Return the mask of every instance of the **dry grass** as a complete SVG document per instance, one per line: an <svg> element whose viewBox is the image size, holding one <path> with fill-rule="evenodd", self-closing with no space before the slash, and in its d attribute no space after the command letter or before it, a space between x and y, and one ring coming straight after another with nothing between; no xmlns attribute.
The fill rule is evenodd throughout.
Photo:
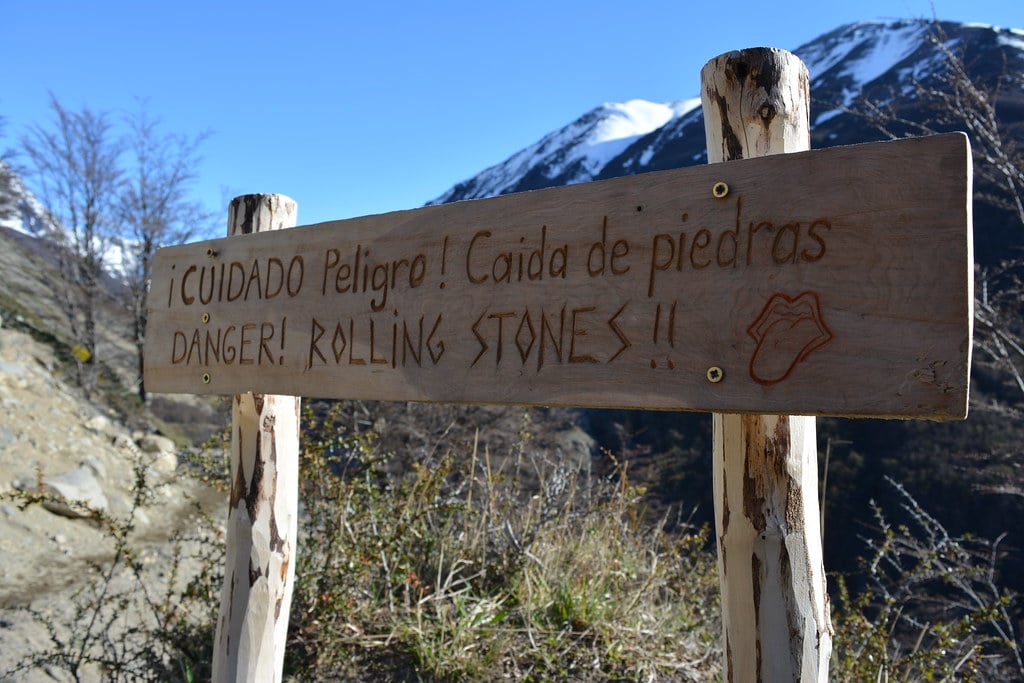
<svg viewBox="0 0 1024 683"><path fill-rule="evenodd" d="M717 580L705 533L677 520L649 520L643 512L643 491L630 485L625 466L618 466L613 477L588 481L588 474L533 451L525 431L509 453L495 459L477 441L464 452L442 451L398 480L383 474L388 460L366 440L333 436L308 447L304 462L309 535L300 550L299 575L313 577L296 592L292 628L293 650L308 675L355 678L355 665L362 680L438 680L489 681L504 677L513 680L711 680L717 667Z"/></svg>

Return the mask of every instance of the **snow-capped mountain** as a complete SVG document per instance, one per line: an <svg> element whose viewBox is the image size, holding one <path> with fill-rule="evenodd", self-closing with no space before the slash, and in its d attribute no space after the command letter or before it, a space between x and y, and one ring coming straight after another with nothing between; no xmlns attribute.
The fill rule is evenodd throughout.
<svg viewBox="0 0 1024 683"><path fill-rule="evenodd" d="M668 122L700 107L699 98L662 104L635 99L622 104L608 103L588 112L567 126L550 134L501 163L458 185L430 203L439 204L459 199L478 198L545 187L589 181L600 175L605 166L641 137L664 126Z"/></svg>
<svg viewBox="0 0 1024 683"><path fill-rule="evenodd" d="M1020 74L1024 72L1024 30L998 28L976 24L910 20L887 22L870 22L845 25L793 50L807 64L811 79L813 148L881 140L886 137L864 117L850 112L861 98L891 106L902 116L915 121L926 121L930 115L915 98L915 84L934 84L948 64L935 40L961 56L973 80L998 94L999 112L1005 121L1004 129L1024 145L1024 93ZM703 116L698 98L658 105L640 100L600 106L516 154L455 186L430 203L442 203L706 163ZM983 262L997 259L1010 236L995 229L978 241L977 255ZM998 222L998 217L980 212L975 223Z"/></svg>

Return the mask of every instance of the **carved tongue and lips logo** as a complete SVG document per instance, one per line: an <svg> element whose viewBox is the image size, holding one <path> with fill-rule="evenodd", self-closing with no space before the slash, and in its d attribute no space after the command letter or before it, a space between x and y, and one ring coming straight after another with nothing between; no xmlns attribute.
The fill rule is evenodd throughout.
<svg viewBox="0 0 1024 683"><path fill-rule="evenodd" d="M769 300L756 321L748 328L748 332L758 343L750 362L750 375L757 382L766 385L776 384L786 379L798 364L816 350L830 342L833 336L823 319L819 300L816 292L806 291L792 298L777 292Z"/></svg>

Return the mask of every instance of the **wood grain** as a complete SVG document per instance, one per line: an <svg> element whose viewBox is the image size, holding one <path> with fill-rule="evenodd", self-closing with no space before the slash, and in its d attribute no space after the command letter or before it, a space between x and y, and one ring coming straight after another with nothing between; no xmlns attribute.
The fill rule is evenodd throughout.
<svg viewBox="0 0 1024 683"><path fill-rule="evenodd" d="M970 153L965 135L954 134L744 160L321 224L298 231L272 232L161 249L156 256L146 350L146 384L159 392L228 394L249 390L315 397L621 407L737 412L960 418L966 413L971 330L971 276ZM719 181L729 186L723 199L711 193ZM711 368L720 368L720 382L708 381Z"/></svg>

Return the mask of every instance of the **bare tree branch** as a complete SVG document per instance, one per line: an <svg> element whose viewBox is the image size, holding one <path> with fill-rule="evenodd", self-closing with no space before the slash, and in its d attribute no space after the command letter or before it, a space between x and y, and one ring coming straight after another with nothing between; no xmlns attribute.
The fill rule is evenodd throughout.
<svg viewBox="0 0 1024 683"><path fill-rule="evenodd" d="M84 108L79 111L67 110L51 95L51 107L55 119L48 125L35 125L22 140L37 187L37 193L54 219L55 228L46 236L54 242L62 279L54 285L61 307L68 321L73 339L73 354L77 361L77 382L89 396L96 388L95 356L97 343L97 305L101 292L107 248L116 231L112 203L122 176L119 164L120 144L115 137L107 114Z"/></svg>
<svg viewBox="0 0 1024 683"><path fill-rule="evenodd" d="M153 257L157 248L186 241L198 233L207 231L212 218L199 204L189 198L188 191L195 180L200 159L197 151L209 133L202 133L191 138L181 135L163 134L160 129L160 120L149 116L144 103L140 103L139 111L127 118L129 167L117 204L117 215L121 223L121 244L124 251L125 304L133 319L133 337L138 365L138 395L145 402L146 394L143 378L143 351L147 318L146 310Z"/></svg>

